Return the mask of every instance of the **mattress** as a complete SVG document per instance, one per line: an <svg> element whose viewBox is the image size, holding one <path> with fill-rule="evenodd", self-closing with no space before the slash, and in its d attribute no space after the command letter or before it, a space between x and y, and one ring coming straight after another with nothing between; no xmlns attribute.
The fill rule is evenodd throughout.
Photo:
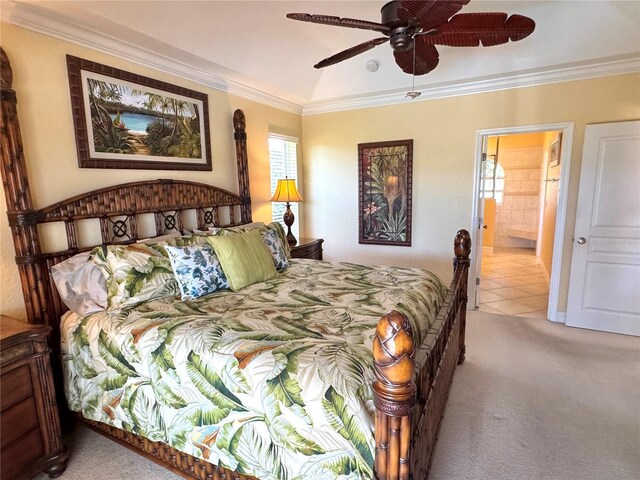
<svg viewBox="0 0 640 480"><path fill-rule="evenodd" d="M371 385L374 378L371 348L375 328L381 316L393 308L405 314L411 323L417 343L426 337L447 291L434 274L421 269L360 265L297 259L283 273L267 281L254 284L239 292L221 291L190 301L164 297L126 309L97 312L83 317L69 313L62 319L62 349L66 395L69 408L95 420L165 443L194 456L261 479L324 479L373 478L374 440L374 412Z"/></svg>

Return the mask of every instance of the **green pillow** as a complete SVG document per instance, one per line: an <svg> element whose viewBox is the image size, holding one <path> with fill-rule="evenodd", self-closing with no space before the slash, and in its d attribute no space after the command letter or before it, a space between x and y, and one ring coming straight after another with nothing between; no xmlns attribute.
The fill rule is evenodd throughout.
<svg viewBox="0 0 640 480"><path fill-rule="evenodd" d="M207 241L211 244L226 276L231 290L237 291L248 285L269 279L277 274L272 257L258 230L252 230L245 233L228 236L213 236L207 237Z"/></svg>

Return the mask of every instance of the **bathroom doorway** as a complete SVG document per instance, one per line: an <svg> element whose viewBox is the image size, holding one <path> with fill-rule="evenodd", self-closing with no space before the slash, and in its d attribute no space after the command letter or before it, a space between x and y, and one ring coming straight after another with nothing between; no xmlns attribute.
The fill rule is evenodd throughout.
<svg viewBox="0 0 640 480"><path fill-rule="evenodd" d="M564 209L559 207L559 202L566 206L566 198L560 198L563 175L568 175L568 165L563 169L562 160L567 156L562 153L563 137L571 130L566 124L555 128L544 129L539 127L515 132L489 132L482 136L482 150L481 163L478 169L477 197L478 227L476 242L476 305L481 311L556 320L560 258L554 261L554 252L561 252L562 245L557 245L557 240L562 238L562 233L555 230L559 224L564 230Z"/></svg>

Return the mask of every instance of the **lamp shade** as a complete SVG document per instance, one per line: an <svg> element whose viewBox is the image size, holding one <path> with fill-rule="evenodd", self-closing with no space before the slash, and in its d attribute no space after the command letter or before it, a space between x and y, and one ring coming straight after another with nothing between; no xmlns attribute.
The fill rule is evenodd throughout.
<svg viewBox="0 0 640 480"><path fill-rule="evenodd" d="M303 201L303 199L297 190L295 180L286 178L284 179L279 179L276 188L275 192L271 200L273 202L299 202Z"/></svg>

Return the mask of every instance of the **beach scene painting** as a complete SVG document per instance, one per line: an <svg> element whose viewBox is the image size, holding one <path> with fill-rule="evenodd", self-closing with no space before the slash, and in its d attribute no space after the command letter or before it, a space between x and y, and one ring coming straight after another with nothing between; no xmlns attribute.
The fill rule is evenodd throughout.
<svg viewBox="0 0 640 480"><path fill-rule="evenodd" d="M108 168L185 169L211 170L211 159L209 147L207 95L73 57L68 58L70 85L74 103L74 81L80 83L84 117L80 123L74 114L77 142L86 137L86 144L78 146L81 167ZM78 75L72 75L72 60L77 61ZM79 124L80 128L87 131L78 133Z"/></svg>

